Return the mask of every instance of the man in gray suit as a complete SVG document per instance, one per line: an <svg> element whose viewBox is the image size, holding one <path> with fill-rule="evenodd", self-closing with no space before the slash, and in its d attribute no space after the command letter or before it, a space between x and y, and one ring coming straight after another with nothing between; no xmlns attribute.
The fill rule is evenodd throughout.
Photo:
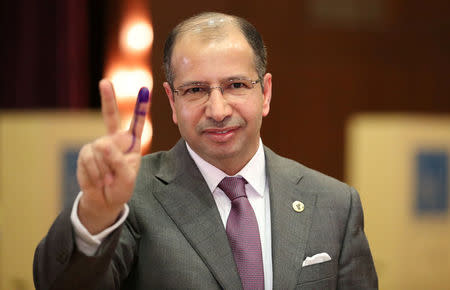
<svg viewBox="0 0 450 290"><path fill-rule="evenodd" d="M140 157L140 138L149 101L148 90L140 90L131 128L125 132L119 131L119 117L112 86L108 81L102 80L99 86L102 98L102 112L108 134L83 147L79 155L77 175L82 191L71 208L62 212L36 250L34 265L34 281L37 289L335 289L377 289L377 278L368 243L363 228L363 214L358 194L353 188L293 161L279 156L263 145L260 136L261 119L269 113L272 87L272 75L266 72L266 51L260 35L252 25L243 19L219 13L203 13L180 23L172 32L166 42L164 59L167 81L164 85L172 110L173 121L178 125L182 138L171 150ZM257 229L250 242L243 233L243 246L253 243L257 236L257 249L256 253L236 252L236 242L229 236L232 226L227 220L230 215L249 214L248 223L255 222ZM238 214L221 181L230 176L239 178L244 187L245 202L251 206ZM262 273L252 273L253 267L242 268L254 256ZM258 284L248 284L250 280L258 280Z"/></svg>

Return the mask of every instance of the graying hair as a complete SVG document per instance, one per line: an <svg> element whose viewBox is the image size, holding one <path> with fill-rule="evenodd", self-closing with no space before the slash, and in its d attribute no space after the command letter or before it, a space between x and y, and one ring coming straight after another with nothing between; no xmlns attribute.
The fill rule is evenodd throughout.
<svg viewBox="0 0 450 290"><path fill-rule="evenodd" d="M168 82L173 90L173 82L175 77L171 61L174 46L178 38L185 33L196 33L207 39L214 40L220 39L226 37L225 31L226 25L235 25L242 33L251 47L254 53L254 58L255 68L259 79L262 80L266 71L267 61L267 51L261 36L254 26L246 20L241 17L214 12L205 12L189 18L178 24L171 32L166 40L164 48L164 69L167 82Z"/></svg>

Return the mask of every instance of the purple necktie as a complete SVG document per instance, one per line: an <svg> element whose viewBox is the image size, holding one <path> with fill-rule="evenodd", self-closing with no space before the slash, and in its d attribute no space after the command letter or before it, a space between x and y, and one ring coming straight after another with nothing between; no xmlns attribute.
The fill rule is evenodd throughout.
<svg viewBox="0 0 450 290"><path fill-rule="evenodd" d="M218 187L223 190L231 201L232 207L227 221L226 230L230 244L242 283L244 289L264 289L264 277L260 237L259 232L258 225L255 214L247 198L245 191L246 180L241 177L226 177L219 183Z"/></svg>

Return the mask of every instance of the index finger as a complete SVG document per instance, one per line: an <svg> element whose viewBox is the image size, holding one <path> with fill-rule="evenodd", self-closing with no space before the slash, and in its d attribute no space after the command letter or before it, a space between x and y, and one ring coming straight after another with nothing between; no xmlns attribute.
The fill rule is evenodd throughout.
<svg viewBox="0 0 450 290"><path fill-rule="evenodd" d="M118 131L120 127L120 118L115 96L114 90L111 82L103 78L99 83L99 87L101 98L101 102L102 114L105 125L107 129L107 134L112 134Z"/></svg>
<svg viewBox="0 0 450 290"><path fill-rule="evenodd" d="M142 87L139 92L137 100L135 107L132 121L130 125L129 132L134 136L132 137L140 140L143 130L147 113L150 103L150 95L149 91L147 87Z"/></svg>

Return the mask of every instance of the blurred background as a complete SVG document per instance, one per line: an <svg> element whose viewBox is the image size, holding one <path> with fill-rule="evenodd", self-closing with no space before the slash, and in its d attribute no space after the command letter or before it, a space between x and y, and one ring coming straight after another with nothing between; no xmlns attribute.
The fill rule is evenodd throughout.
<svg viewBox="0 0 450 290"><path fill-rule="evenodd" d="M379 276L381 289L450 289L450 217L448 207L449 188L450 118L450 0L308 0L248 1L226 0L157 1L153 0L22 0L10 1L2 0L0 10L1 47L0 126L0 289L34 289L32 279L32 262L34 249L62 207L71 203L79 188L74 178L77 153L81 146L104 133L97 82L104 77L111 79L117 91L120 110L126 127L140 86L148 86L153 94L143 153L167 150L179 139L178 129L171 121L170 107L162 86L164 79L162 67L163 45L170 30L183 19L203 11L217 11L239 15L254 24L262 35L268 49L268 71L273 74L273 94L271 112L264 122L262 133L263 142L278 153L351 184L360 192L365 211L366 229Z"/></svg>

